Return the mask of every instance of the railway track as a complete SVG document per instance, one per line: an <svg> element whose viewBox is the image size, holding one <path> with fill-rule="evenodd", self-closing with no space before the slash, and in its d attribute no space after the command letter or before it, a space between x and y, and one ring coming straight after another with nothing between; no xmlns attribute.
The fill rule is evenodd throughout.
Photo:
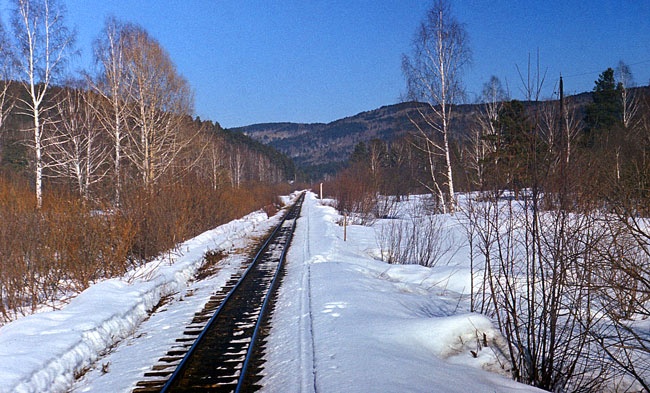
<svg viewBox="0 0 650 393"><path fill-rule="evenodd" d="M259 374L263 365L264 338L268 329L267 324L273 302L273 293L279 284L282 267L291 240L304 198L304 192L289 210L242 273L234 275L225 286L212 296L201 312L197 313L180 338L176 340L177 344L146 373L144 380L137 383L134 393L164 392L240 392L257 390L256 382L261 378Z"/></svg>

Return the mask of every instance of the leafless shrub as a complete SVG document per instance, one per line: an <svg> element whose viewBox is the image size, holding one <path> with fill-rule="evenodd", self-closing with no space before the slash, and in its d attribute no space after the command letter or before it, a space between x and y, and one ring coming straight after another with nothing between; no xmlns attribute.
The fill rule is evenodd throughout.
<svg viewBox="0 0 650 393"><path fill-rule="evenodd" d="M492 199L485 199L480 202L473 201L466 213L466 219L473 228L465 231L472 237L478 260L482 259L484 264L472 273L483 277L485 283L477 285L473 298L475 307L494 319L508 342L508 350L514 379L553 391L601 391L611 376L599 345L589 333L600 321L591 311L597 303L592 287L594 266L597 262L596 246L603 237L604 229L599 226L595 214L572 214L559 210L547 212L540 210L541 197L534 193L519 201Z"/></svg>
<svg viewBox="0 0 650 393"><path fill-rule="evenodd" d="M334 190L333 195L337 202L337 209L342 212L350 216L354 223L365 225L371 225L376 218L377 207L378 203L378 196L375 188L368 179L368 175L365 169L359 166L354 166L344 171L338 176L330 187Z"/></svg>
<svg viewBox="0 0 650 393"><path fill-rule="evenodd" d="M393 196L388 196L378 195L376 202L374 215L378 218L394 218L397 213L397 198Z"/></svg>
<svg viewBox="0 0 650 393"><path fill-rule="evenodd" d="M0 323L31 313L43 306L57 307L68 298L83 290L95 281L124 274L131 266L169 249L173 249L178 242L267 205L282 190L270 187L252 187L245 189L231 189L215 192L210 183L191 182L188 178L189 184L174 184L160 189L158 193L136 192L126 193L123 208L119 210L92 208L79 197L53 192L46 194L41 210L34 206L29 185L17 183L13 184L0 176L0 282Z"/></svg>
<svg viewBox="0 0 650 393"><path fill-rule="evenodd" d="M55 307L62 299L86 288L92 281L124 272L126 268L127 255L131 247L132 228L128 220L116 214L101 214L87 208L80 200L48 195L44 200L43 209L37 209L28 202L32 199L25 196L30 192L28 187L16 186L0 180L0 219L3 224L0 229L0 314L5 321L33 311L45 304Z"/></svg>
<svg viewBox="0 0 650 393"><path fill-rule="evenodd" d="M650 316L650 257L647 246L644 220L639 218L623 219L605 220L602 225L607 228L607 236L595 251L599 257L600 263L594 270L594 295L597 300L593 311L602 317L600 322L590 333L601 347L611 368L615 374L616 385L627 391L650 390L650 339L645 322Z"/></svg>
<svg viewBox="0 0 650 393"><path fill-rule="evenodd" d="M427 214L426 210L420 205L415 205L407 216L403 218L390 220L380 226L377 236L382 259L391 264L417 264L428 267L434 267L446 258L450 259L459 247L455 242L446 227L442 216L433 214Z"/></svg>

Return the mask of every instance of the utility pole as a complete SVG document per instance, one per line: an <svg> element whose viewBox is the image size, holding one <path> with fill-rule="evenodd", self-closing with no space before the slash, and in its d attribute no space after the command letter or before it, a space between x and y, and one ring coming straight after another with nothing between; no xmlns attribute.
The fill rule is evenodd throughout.
<svg viewBox="0 0 650 393"><path fill-rule="evenodd" d="M560 208L565 209L567 208L568 188L568 182L567 177L568 173L570 141L564 96L563 87L563 79L560 74L559 90L560 98L560 130L561 134L560 159Z"/></svg>
<svg viewBox="0 0 650 393"><path fill-rule="evenodd" d="M560 107L561 129L562 141L564 145L562 148L563 160L568 165L570 150L570 142L565 102L563 90L563 79L561 75L560 76L559 88L560 92Z"/></svg>

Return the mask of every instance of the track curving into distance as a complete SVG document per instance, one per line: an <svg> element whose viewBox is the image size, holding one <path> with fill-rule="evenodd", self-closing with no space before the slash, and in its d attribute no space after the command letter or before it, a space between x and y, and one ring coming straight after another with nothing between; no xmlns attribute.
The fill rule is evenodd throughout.
<svg viewBox="0 0 650 393"><path fill-rule="evenodd" d="M263 245L241 276L234 276L220 292L216 293L186 329L183 338L177 340L178 346L167 353L151 371L145 374L146 380L139 382L133 392L137 393L154 392L245 392L258 390L259 386L254 384L262 377L256 375L261 371L264 339L267 329L265 325L273 301L273 294L280 282L280 274L304 199L304 192L296 201Z"/></svg>

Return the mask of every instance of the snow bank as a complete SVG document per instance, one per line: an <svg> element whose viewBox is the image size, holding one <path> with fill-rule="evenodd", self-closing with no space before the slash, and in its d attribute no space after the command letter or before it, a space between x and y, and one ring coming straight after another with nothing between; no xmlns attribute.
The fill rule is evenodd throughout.
<svg viewBox="0 0 650 393"><path fill-rule="evenodd" d="M392 341L404 347L416 346L452 363L468 365L507 376L508 362L502 354L505 348L505 343L501 335L494 327L491 321L483 315L471 313L443 317L419 318L400 322L397 326L386 329L386 335L381 338L387 341Z"/></svg>
<svg viewBox="0 0 650 393"><path fill-rule="evenodd" d="M130 273L123 278L107 280L94 285L80 294L61 310L27 316L0 328L0 392L27 392L66 391L71 386L76 374L85 369L110 347L131 334L140 323L147 318L149 312L164 297L177 292L186 287L201 264L205 251L218 249L229 250L235 241L253 231L258 223L268 219L264 212L255 212L239 220L234 221L207 232L180 245L176 252L159 258Z"/></svg>

